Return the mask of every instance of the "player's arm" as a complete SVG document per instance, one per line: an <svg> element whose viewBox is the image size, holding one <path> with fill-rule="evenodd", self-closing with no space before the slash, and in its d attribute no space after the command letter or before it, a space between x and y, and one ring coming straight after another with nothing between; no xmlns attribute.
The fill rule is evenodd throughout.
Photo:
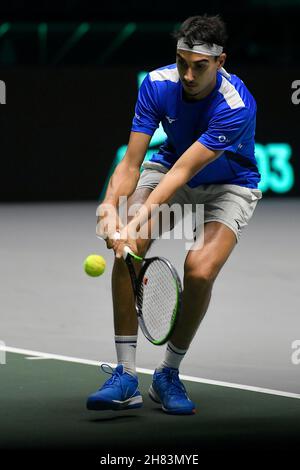
<svg viewBox="0 0 300 470"><path fill-rule="evenodd" d="M247 135L248 126L255 115L251 109L245 106L242 101L241 106L232 108L231 110L221 108L211 120L206 131L200 137L195 143L188 148L164 177L156 188L152 191L147 200L128 225L122 231L122 240L134 239L141 226L151 217L151 206L168 202L177 190L189 181L193 176L204 168L210 163L220 157L225 150L236 152L242 142L243 136ZM121 256L122 242L117 248L117 256ZM225 138L220 140L220 128Z"/></svg>
<svg viewBox="0 0 300 470"><path fill-rule="evenodd" d="M155 204L159 205L168 202L179 188L188 182L194 175L200 171L207 165L219 157L223 152L223 150L210 150L198 141L197 141L190 147L189 147L168 172L157 186L150 194L147 200L129 224L128 228L134 232L140 228L151 216L151 206Z"/></svg>
<svg viewBox="0 0 300 470"><path fill-rule="evenodd" d="M160 204L168 202L177 190L189 181L194 175L200 171L207 165L219 157L224 151L211 150L206 147L197 140L192 146L187 149L165 176L160 183L150 195L146 201L146 205L149 206L153 204Z"/></svg>
<svg viewBox="0 0 300 470"><path fill-rule="evenodd" d="M131 132L126 154L120 163L119 163L110 179L103 203L110 203L117 207L118 201L120 196L130 196L134 191L138 182L140 174L140 168L143 161L151 139L150 135L140 132Z"/></svg>
<svg viewBox="0 0 300 470"><path fill-rule="evenodd" d="M119 163L110 179L104 200L102 202L97 209L97 223L96 234L100 236L105 236L107 233L109 224L116 224L116 229L120 228L120 221L117 212L118 201L120 196L130 196L134 191L138 182L140 174L140 167L144 159L151 137L150 135L140 132L131 132L126 154L120 163Z"/></svg>
<svg viewBox="0 0 300 470"><path fill-rule="evenodd" d="M117 230L122 227L117 212L118 201L120 196L130 196L134 191L137 185L140 174L140 167L143 160L153 134L159 125L160 119L159 101L156 87L149 74L145 78L140 88L135 109L135 115L133 119L130 137L127 150L125 156L114 172L110 180L104 200L98 209L102 210L105 205L110 208L111 217L98 217L96 232L100 234L104 231L104 235L109 233L106 229L107 221L118 223L114 226ZM108 240L108 248L113 246L112 240Z"/></svg>
<svg viewBox="0 0 300 470"><path fill-rule="evenodd" d="M152 136L159 125L160 121L160 113L158 103L159 99L155 85L148 74L145 78L139 90L137 102L135 108L135 114L133 119L130 137L127 150L125 156L116 169L110 180L106 194L103 202L112 204L116 207L120 196L129 196L135 191L140 174L140 168Z"/></svg>

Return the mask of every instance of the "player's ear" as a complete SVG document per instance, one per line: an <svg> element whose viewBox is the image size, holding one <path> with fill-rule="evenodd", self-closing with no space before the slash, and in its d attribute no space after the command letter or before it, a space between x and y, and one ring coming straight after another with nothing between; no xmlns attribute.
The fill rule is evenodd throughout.
<svg viewBox="0 0 300 470"><path fill-rule="evenodd" d="M224 66L226 59L227 56L226 53L222 53L217 59L218 65L218 69L222 68Z"/></svg>

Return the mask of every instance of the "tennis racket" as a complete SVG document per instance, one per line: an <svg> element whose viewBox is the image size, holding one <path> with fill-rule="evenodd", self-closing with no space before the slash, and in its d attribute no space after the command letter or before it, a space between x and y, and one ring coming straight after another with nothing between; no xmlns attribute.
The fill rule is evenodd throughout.
<svg viewBox="0 0 300 470"><path fill-rule="evenodd" d="M125 245L123 253L123 257L128 268L134 295L135 307L139 325L145 337L154 345L162 345L166 343L172 334L182 305L182 287L180 278L176 270L168 260L162 257L142 258L133 253L129 247ZM133 261L141 263L141 268L139 273L136 272ZM114 239L120 239L120 232L115 232Z"/></svg>

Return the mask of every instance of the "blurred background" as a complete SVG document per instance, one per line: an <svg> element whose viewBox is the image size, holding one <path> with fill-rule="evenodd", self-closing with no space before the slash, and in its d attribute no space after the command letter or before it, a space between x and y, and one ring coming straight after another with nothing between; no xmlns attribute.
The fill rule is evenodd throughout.
<svg viewBox="0 0 300 470"><path fill-rule="evenodd" d="M258 105L256 142L256 155L262 179L260 187L264 194L244 237L219 276L210 308L187 359L182 366L182 373L300 393L299 366L291 362L292 344L300 335L299 306L300 158L300 130L299 0L246 0L242 2L209 1L181 3L162 1L115 0L111 2L74 0L48 1L0 0L0 102L0 132L1 169L0 174L0 278L1 340L12 346L111 362L115 360L110 289L110 272L114 258L95 237L96 207L103 194L108 177L125 153L139 85L148 71L175 62L175 45L170 33L187 17L204 13L221 15L227 23L229 37L225 70L239 76L253 93ZM106 256L108 268L102 279L90 279L83 273L82 261L92 251ZM164 351L152 346L140 335L142 346L138 352L138 366L154 368ZM170 258L182 275L185 251L174 243L158 243L156 251ZM164 140L163 129L158 129L152 139L147 158Z"/></svg>
<svg viewBox="0 0 300 470"><path fill-rule="evenodd" d="M112 165L123 156L128 139L139 84L148 70L175 62L175 45L171 35L176 26L189 16L206 13L211 14L220 13L227 23L229 36L226 69L242 78L256 98L258 106L256 154L262 176L261 188L267 196L296 196L300 195L299 168L299 107L292 102L292 83L300 78L299 63L299 28L300 0L245 0L242 10L237 2L223 2L215 0L189 3L178 8L172 1L158 1L142 2L134 0L109 2L72 0L59 2L43 1L36 3L28 1L2 0L0 10L0 79L6 83L6 106L1 108L0 117L2 168L0 179L0 197L2 201L35 200L86 200L98 198ZM160 129L150 144L154 151L164 138Z"/></svg>

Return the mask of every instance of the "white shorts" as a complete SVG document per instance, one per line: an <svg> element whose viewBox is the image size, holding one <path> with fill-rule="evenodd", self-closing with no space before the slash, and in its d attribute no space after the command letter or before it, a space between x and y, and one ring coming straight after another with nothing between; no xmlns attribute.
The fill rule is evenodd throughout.
<svg viewBox="0 0 300 470"><path fill-rule="evenodd" d="M231 229L235 234L238 242L242 231L247 225L252 216L258 200L262 198L262 194L260 190L231 184L210 184L206 185L201 185L195 188L191 188L186 184L178 190L170 202L170 204L177 203L181 205L188 204L204 204L204 223L215 221L221 222ZM147 188L154 190L169 169L158 163L152 162L145 162L143 165L144 170L141 175L136 189Z"/></svg>

